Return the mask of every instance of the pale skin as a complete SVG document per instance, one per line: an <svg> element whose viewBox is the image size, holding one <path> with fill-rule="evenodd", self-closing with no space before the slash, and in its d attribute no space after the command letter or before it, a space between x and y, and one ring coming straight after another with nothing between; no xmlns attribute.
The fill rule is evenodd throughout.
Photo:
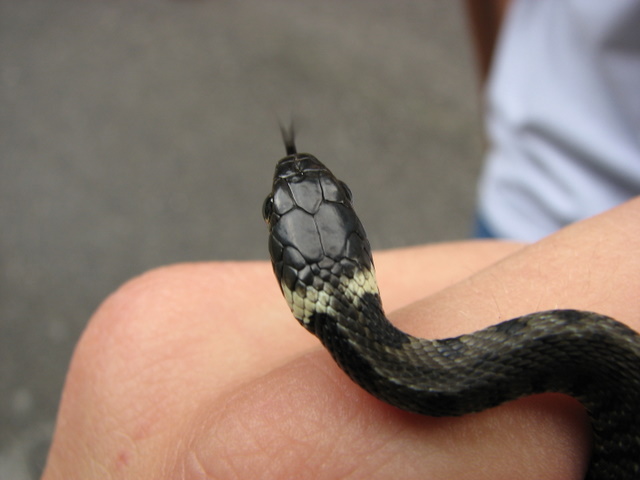
<svg viewBox="0 0 640 480"><path fill-rule="evenodd" d="M183 264L159 269L132 280L109 297L93 316L76 349L64 389L55 435L43 479L369 479L583 479L589 453L590 433L585 413L577 402L560 395L542 395L519 400L485 412L458 418L433 419L405 413L379 402L358 388L337 368L315 338L296 323L282 298L267 262ZM575 224L531 246L489 240L442 244L377 253L375 259L383 301L393 323L416 335L434 338L469 332L525 313L554 308L575 308L603 312L640 331L640 198L597 217Z"/></svg>

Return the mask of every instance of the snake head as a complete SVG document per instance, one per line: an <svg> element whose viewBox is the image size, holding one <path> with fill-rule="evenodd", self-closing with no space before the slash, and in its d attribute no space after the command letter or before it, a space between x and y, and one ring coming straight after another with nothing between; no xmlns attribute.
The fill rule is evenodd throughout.
<svg viewBox="0 0 640 480"><path fill-rule="evenodd" d="M349 279L364 271L373 272L373 267L370 246L363 227L353 208L351 192L347 185L336 177L325 165L312 155L297 152L292 140L287 145L288 155L278 162L275 169L272 190L263 203L263 217L269 226L269 247L273 268L282 290L295 316L307 328L311 327L311 302L315 302L320 292L344 288Z"/></svg>

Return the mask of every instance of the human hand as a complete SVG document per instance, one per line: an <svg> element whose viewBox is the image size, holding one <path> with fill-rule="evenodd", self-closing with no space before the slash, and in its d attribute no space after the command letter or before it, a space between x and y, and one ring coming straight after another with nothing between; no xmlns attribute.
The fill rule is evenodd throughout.
<svg viewBox="0 0 640 480"><path fill-rule="evenodd" d="M588 457L589 431L584 411L575 401L559 395L543 395L517 401L482 413L456 418L435 419L409 414L379 402L350 382L311 335L297 325L280 294L268 263L262 262L180 265L159 269L132 280L104 302L92 319L76 349L64 390L57 428L43 479L274 478L463 478L582 478ZM552 308L576 308L597 311L639 328L640 237L638 224L639 199L526 248L501 242L466 242L384 252L375 257L383 300L393 322L414 334L427 337L452 336L525 313Z"/></svg>

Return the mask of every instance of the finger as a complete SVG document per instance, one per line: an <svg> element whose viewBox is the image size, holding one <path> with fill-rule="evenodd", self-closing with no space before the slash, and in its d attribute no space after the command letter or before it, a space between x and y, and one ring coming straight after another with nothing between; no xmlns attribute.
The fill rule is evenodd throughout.
<svg viewBox="0 0 640 480"><path fill-rule="evenodd" d="M427 297L468 277L521 249L524 245L519 243L500 241L473 240L467 241L422 245L413 247L373 252L378 283L386 311L391 312L412 302Z"/></svg>
<svg viewBox="0 0 640 480"><path fill-rule="evenodd" d="M193 429L189 451L178 471L185 472L187 478L226 478L369 479L496 479L560 479L583 478L589 434L583 410L566 396L539 396L512 403L478 414L455 418L433 418L409 414L382 403L358 388L338 369L325 352L316 352L307 355L235 390L211 403L199 418L200 429Z"/></svg>
<svg viewBox="0 0 640 480"><path fill-rule="evenodd" d="M610 316L640 331L640 297L636 294L640 281L640 257L636 254L640 249L640 197L603 214L570 226L534 244L518 250L511 256L418 303L392 316L394 320L413 333L431 338L467 333L501 321L537 311L561 308L589 310Z"/></svg>

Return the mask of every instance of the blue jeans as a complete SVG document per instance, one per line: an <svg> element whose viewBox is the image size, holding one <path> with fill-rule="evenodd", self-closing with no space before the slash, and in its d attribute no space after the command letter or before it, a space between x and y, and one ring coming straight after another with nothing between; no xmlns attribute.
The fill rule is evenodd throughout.
<svg viewBox="0 0 640 480"><path fill-rule="evenodd" d="M497 237L489 228L484 220L479 213L476 213L474 221L473 232L473 237L479 239L493 239Z"/></svg>

